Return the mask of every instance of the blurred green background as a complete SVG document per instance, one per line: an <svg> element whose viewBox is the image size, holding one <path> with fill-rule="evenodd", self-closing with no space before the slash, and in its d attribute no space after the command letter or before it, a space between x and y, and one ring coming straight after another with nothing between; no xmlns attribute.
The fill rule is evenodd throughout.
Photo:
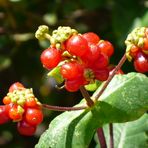
<svg viewBox="0 0 148 148"><path fill-rule="evenodd" d="M1 105L3 97L7 94L9 86L14 82L19 81L29 88L33 88L35 94L42 103L64 106L72 106L80 101L82 97L80 92L74 93L69 93L64 90L59 90L55 89L55 82L53 79L49 79L46 75L48 71L43 68L40 62L40 53L50 45L47 41L39 42L35 39L34 34L39 25L45 24L48 25L51 31L55 29L59 26L70 26L82 33L92 31L98 34L101 38L112 42L115 48L115 53L111 59L111 64L117 64L125 51L124 41L127 35L134 27L141 26L148 26L148 0L117 0L119 1L111 0L29 0L0 0L0 98ZM47 128L51 120L61 112L56 112L44 110L45 117L43 122L39 127L34 137L25 137L18 134L15 123L9 123L4 125L0 125L0 148L33 148L42 132ZM125 73L132 71L134 71L132 63L126 62L123 67ZM95 143L92 141L90 147L94 147Z"/></svg>

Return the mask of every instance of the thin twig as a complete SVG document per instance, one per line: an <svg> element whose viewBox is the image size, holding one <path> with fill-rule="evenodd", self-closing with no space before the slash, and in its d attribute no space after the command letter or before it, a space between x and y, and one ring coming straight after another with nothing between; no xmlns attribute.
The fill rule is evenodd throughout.
<svg viewBox="0 0 148 148"><path fill-rule="evenodd" d="M98 128L97 130L97 134L100 144L101 148L107 148L106 142L104 134L103 128Z"/></svg>
<svg viewBox="0 0 148 148"><path fill-rule="evenodd" d="M103 87L102 88L98 93L99 94L96 94L95 98L96 102L102 94L103 93L110 82L115 75L116 73L122 66L126 60L126 54L124 54L122 58L118 64L115 68L112 73L108 78L106 82L105 82Z"/></svg>
<svg viewBox="0 0 148 148"><path fill-rule="evenodd" d="M113 124L111 122L109 125L109 129L110 141L110 148L114 148L114 144L113 131Z"/></svg>
<svg viewBox="0 0 148 148"><path fill-rule="evenodd" d="M86 101L88 106L91 107L95 104L94 103L89 94L83 85L82 87L81 85L80 90L83 96Z"/></svg>
<svg viewBox="0 0 148 148"><path fill-rule="evenodd" d="M43 108L45 108L49 110L58 111L71 111L82 110L87 108L87 106L73 107L65 107L55 106L44 104L42 104Z"/></svg>

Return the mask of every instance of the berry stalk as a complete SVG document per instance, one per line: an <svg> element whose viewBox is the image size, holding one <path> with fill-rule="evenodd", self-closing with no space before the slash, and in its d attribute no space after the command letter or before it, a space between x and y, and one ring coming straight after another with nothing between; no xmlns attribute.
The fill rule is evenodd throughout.
<svg viewBox="0 0 148 148"><path fill-rule="evenodd" d="M80 90L83 96L86 101L88 106L91 107L95 104L94 103L90 97L89 93L87 91L83 85L82 87L81 85Z"/></svg>

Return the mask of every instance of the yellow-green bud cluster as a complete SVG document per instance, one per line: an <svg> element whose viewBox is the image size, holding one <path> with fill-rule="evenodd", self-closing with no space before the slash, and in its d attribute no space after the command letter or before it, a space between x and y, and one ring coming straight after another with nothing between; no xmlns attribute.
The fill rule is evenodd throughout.
<svg viewBox="0 0 148 148"><path fill-rule="evenodd" d="M49 32L49 30L48 26L44 25L40 25L42 26L39 26L37 32L36 30L35 37L39 40L44 40L45 38L45 34Z"/></svg>
<svg viewBox="0 0 148 148"><path fill-rule="evenodd" d="M34 98L39 106L40 105L41 105L37 98L34 96L32 88L29 89L15 90L13 92L9 92L7 95L11 100L12 103L19 105L23 107L27 99Z"/></svg>
<svg viewBox="0 0 148 148"><path fill-rule="evenodd" d="M144 27L138 27L136 28L128 35L126 41L125 39L126 49L126 56L129 61L133 60L132 59L131 55L130 54L131 47L134 45L140 48L142 48L144 44L145 29L147 28Z"/></svg>
<svg viewBox="0 0 148 148"><path fill-rule="evenodd" d="M42 26L39 26L37 32L36 30L35 36L38 40L42 40L46 39L46 38L50 40L51 45L53 45L58 49L59 49L63 46L60 45L65 41L71 36L74 34L75 34L79 33L74 29L70 29L72 28L64 26L63 27L61 26L57 28L59 29L54 30L52 33L52 35L47 34L49 33L49 29L48 26L44 25L40 25Z"/></svg>
<svg viewBox="0 0 148 148"><path fill-rule="evenodd" d="M59 27L58 28L58 29L53 31L52 33L51 40L51 44L57 45L55 46L58 48L60 48L61 43L62 43L68 39L68 38L74 34L77 34L77 31L75 29L71 29L70 27L61 26Z"/></svg>

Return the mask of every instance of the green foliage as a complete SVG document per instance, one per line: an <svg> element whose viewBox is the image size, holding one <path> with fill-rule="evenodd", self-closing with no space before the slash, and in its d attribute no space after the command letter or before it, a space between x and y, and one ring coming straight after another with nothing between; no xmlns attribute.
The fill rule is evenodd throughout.
<svg viewBox="0 0 148 148"><path fill-rule="evenodd" d="M121 123L115 123L113 124L114 142L114 148L118 148L122 147L123 148L147 148L148 144L147 142L148 140L148 134L147 136L148 128L148 115L146 114L145 113L142 117L137 120L131 122ZM105 133L106 143L107 141L107 143L108 148L110 144L109 142L110 138L109 133L109 126L108 124L103 126L103 129ZM96 148L100 148L100 145L98 140L97 135L95 135L95 139L98 144L97 144Z"/></svg>
<svg viewBox="0 0 148 148"><path fill-rule="evenodd" d="M147 1L143 0L117 0L119 1L111 0L70 0L72 1L64 0L50 0L46 1L40 0L0 0L0 76L0 96L1 100L5 96L8 89L11 84L16 81L20 81L27 87L32 87L34 90L36 95L42 103L53 104L63 106L71 106L80 101L81 97L80 93L68 93L65 91L60 91L55 90L52 80L47 78L47 71L44 70L40 62L40 55L42 51L50 45L48 41L43 41L39 42L35 39L34 34L39 25L45 24L49 26L50 32L58 27L63 25L72 27L78 30L82 33L85 31L92 31L98 34L101 38L106 39L112 42L115 48L115 54L111 59L111 63L116 65L125 51L124 41L129 31L135 27L142 26L148 26L147 15L148 17L148 9ZM44 121L35 136L27 139L19 135L15 128L14 128L9 124L4 126L0 126L0 131L1 139L5 139L2 133L8 132L12 137L10 140L2 140L0 147L8 147L6 148L19 147L23 148L30 147L34 147L40 135L45 129L49 123L57 114L57 113L50 111L50 115L49 112L45 116ZM128 72L135 71L132 64L128 62L124 64L123 69L125 73Z"/></svg>
<svg viewBox="0 0 148 148"><path fill-rule="evenodd" d="M84 110L78 111L65 112L57 117L50 123L49 128L41 137L38 144L37 143L36 148L50 148L48 147L55 148L87 148L94 134L95 130L103 125L108 123L121 122L125 122L135 120L144 114L148 108L148 93L147 89L148 83L148 79L145 75L141 74L134 73L130 73L126 75L119 75L114 78L109 85L106 90L100 98L100 99L92 108ZM96 92L91 98L95 97L100 88ZM83 100L78 106L85 104Z"/></svg>

